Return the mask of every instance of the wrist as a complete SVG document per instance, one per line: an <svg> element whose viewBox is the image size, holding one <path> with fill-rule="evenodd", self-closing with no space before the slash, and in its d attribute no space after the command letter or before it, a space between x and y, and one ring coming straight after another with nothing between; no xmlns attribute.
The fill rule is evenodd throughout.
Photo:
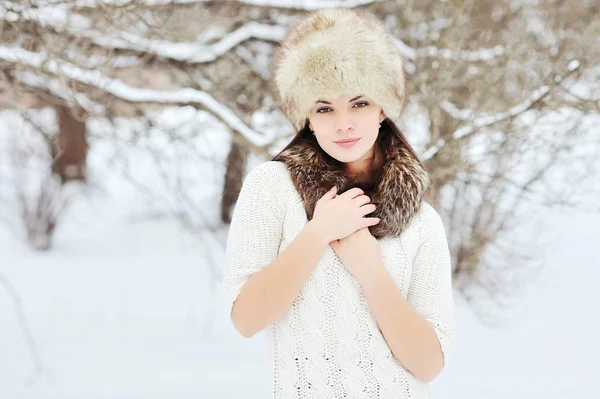
<svg viewBox="0 0 600 399"><path fill-rule="evenodd" d="M315 238L321 244L325 246L328 245L331 240L328 236L326 230L322 224L320 224L318 220L312 219L306 224L305 228L309 233L310 236Z"/></svg>
<svg viewBox="0 0 600 399"><path fill-rule="evenodd" d="M359 281L362 287L368 289L374 286L378 286L380 282L386 278L386 277L390 277L384 264L380 262L376 262L370 267L360 276Z"/></svg>

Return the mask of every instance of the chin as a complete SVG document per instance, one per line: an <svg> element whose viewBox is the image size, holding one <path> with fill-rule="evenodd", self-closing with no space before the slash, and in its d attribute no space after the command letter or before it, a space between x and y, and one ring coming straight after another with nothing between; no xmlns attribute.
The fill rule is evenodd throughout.
<svg viewBox="0 0 600 399"><path fill-rule="evenodd" d="M331 148L327 153L332 157L341 162L347 163L357 161L367 153L368 149L360 148L342 149L344 148Z"/></svg>

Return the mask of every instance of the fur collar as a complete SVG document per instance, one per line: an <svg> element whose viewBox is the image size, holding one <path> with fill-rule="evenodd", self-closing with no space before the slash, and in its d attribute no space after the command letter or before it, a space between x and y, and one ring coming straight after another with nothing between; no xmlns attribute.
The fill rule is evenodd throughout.
<svg viewBox="0 0 600 399"><path fill-rule="evenodd" d="M380 179L369 187L353 182L339 168L339 162L318 150L318 143L313 139L303 139L281 153L276 159L286 164L296 189L302 197L309 221L312 217L316 203L335 183L340 194L353 187L361 187L377 207L376 211L366 216L382 218L380 223L369 228L372 235L378 238L389 236L399 236L419 210L430 183L429 177L422 165L396 135L390 130L380 138L385 157L379 172Z"/></svg>

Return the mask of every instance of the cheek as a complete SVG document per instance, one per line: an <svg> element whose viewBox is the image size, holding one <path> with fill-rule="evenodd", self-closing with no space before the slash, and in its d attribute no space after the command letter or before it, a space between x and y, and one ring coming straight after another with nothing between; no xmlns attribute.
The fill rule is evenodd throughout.
<svg viewBox="0 0 600 399"><path fill-rule="evenodd" d="M317 132L322 134L325 133L330 130L331 126L330 128L331 123L329 119L331 119L325 116L321 116L312 121L313 130Z"/></svg>
<svg viewBox="0 0 600 399"><path fill-rule="evenodd" d="M378 134L379 130L379 119L375 118L369 118L369 120L366 120L361 126L361 130L364 136L371 137L375 136Z"/></svg>

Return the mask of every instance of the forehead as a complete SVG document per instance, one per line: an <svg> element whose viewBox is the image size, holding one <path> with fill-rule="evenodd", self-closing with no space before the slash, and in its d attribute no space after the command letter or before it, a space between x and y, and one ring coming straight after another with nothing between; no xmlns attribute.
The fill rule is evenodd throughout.
<svg viewBox="0 0 600 399"><path fill-rule="evenodd" d="M352 94L343 94L336 97L321 97L315 102L318 103L332 103L349 102L354 101L365 96L359 93L354 93Z"/></svg>

